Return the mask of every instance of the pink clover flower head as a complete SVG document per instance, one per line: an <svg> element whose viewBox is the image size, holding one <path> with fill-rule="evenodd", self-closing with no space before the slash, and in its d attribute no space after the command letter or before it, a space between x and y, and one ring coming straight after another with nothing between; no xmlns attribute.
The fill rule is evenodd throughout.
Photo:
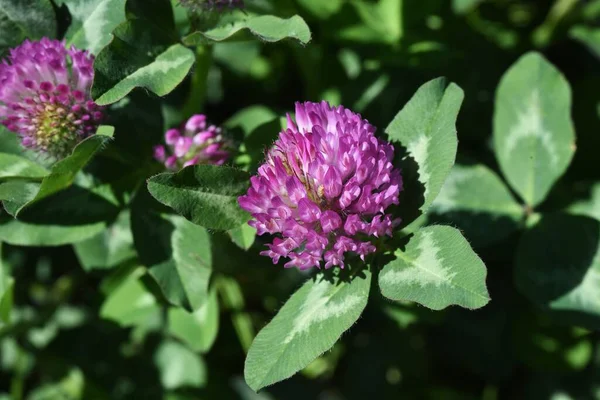
<svg viewBox="0 0 600 400"><path fill-rule="evenodd" d="M222 132L221 128L208 124L206 116L202 114L198 114L193 116L188 120L178 129L169 129L165 134L165 141L166 145L158 145L154 147L154 158L158 161L164 164L167 169L173 170L177 170L190 165L203 164L208 164L221 165L227 162L231 155L233 146L231 142Z"/></svg>
<svg viewBox="0 0 600 400"><path fill-rule="evenodd" d="M392 165L394 150L392 145L374 136L376 129L359 115L343 107L332 107L325 101L318 103L296 103L296 123L288 116L288 125L268 152L265 163L259 167L257 175L252 177L248 193L238 199L241 207L252 214L250 225L256 228L259 235L267 233L277 236L262 254L271 257L276 264L282 256L291 259L284 266L301 268L343 266L346 252L357 253L362 259L377 249L368 239L392 234L394 227L401 222L385 212L389 205L397 204L402 185L401 171Z"/></svg>
<svg viewBox="0 0 600 400"><path fill-rule="evenodd" d="M179 0L179 4L185 7L194 12L201 10L215 11L222 11L227 9L244 8L244 0Z"/></svg>
<svg viewBox="0 0 600 400"><path fill-rule="evenodd" d="M95 58L89 52L72 47L66 49L65 42L44 38L39 41L26 40L18 47L11 49L7 59L0 63L0 122L9 130L21 136L22 146L58 159L67 156L76 144L94 133L103 116L102 109L91 100L90 90L94 74L93 63Z"/></svg>

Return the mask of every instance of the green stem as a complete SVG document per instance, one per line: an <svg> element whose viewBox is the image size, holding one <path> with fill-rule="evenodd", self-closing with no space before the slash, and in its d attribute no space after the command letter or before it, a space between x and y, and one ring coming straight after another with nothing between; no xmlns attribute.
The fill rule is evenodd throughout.
<svg viewBox="0 0 600 400"><path fill-rule="evenodd" d="M556 0L549 13L546 19L532 34L532 40L535 46L540 47L544 47L548 45L558 25L573 8L578 2L578 0Z"/></svg>
<svg viewBox="0 0 600 400"><path fill-rule="evenodd" d="M198 46L196 49L196 59L194 72L192 78L190 91L182 111L184 118L188 118L204 109L204 104L206 96L207 88L208 75L212 62L212 46Z"/></svg>
<svg viewBox="0 0 600 400"><path fill-rule="evenodd" d="M17 348L18 353L16 363L14 376L11 381L10 394L11 392L11 399L16 400L20 400L23 398L24 384L24 376L23 372L22 364L26 362L26 356L25 358L22 348Z"/></svg>
<svg viewBox="0 0 600 400"><path fill-rule="evenodd" d="M224 308L231 310L231 320L241 345L246 354L255 336L255 333L250 315L244 311L245 303L241 288L237 282L231 278L220 275L215 283L216 288L222 299Z"/></svg>

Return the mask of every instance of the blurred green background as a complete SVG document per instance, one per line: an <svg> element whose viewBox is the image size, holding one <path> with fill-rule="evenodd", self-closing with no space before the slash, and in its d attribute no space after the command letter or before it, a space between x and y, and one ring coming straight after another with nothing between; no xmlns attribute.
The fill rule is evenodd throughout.
<svg viewBox="0 0 600 400"><path fill-rule="evenodd" d="M20 247L3 243L0 288L9 287L14 278L14 304L11 324L0 325L0 391L6 399L241 399L246 400L341 399L600 399L600 333L586 324L574 324L536 308L517 291L513 282L513 262L520 231L490 246L476 246L478 237L468 237L487 266L491 303L477 312L451 308L437 313L413 304L392 304L374 291L362 319L333 348L296 376L256 395L243 383L244 355L256 331L266 323L306 276L300 272L271 266L267 258L258 256L259 238L250 252L243 251L223 235L213 231L210 245L215 276L211 300L194 314L169 307L154 282L145 275L135 254L126 209L119 220L105 233L72 247ZM491 146L492 122L495 90L503 73L526 51L538 50L566 76L573 91L573 117L577 134L577 153L566 175L555 186L540 211L566 209L576 203L597 214L594 182L600 180L597 151L600 146L600 1L566 0L363 0L246 0L248 7L283 17L300 14L310 26L314 39L305 47L291 41L268 45L255 41L214 44L208 76L205 111L214 123L224 123L238 111L252 106L253 118L265 120L292 110L295 101L327 100L359 112L382 131L419 86L434 77L445 76L465 90L465 100L458 119L459 163L467 164L473 160L499 172ZM123 108L143 135L160 139L163 129L179 119L178 109L190 86L189 79L163 101L138 91L132 96L140 111L136 115ZM180 7L174 7L182 30L186 23ZM60 22L66 18L66 8L55 7ZM479 234L486 235L495 225L480 227ZM461 225L450 215L445 222Z"/></svg>

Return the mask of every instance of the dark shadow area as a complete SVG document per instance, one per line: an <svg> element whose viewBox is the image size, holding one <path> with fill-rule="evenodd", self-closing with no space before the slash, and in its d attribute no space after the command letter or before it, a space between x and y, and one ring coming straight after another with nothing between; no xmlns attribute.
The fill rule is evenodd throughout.
<svg viewBox="0 0 600 400"><path fill-rule="evenodd" d="M35 203L31 206L24 208L18 219L28 223L44 225L52 225L73 226L89 224L100 222L105 222L109 223L115 219L120 211L118 207L101 196L79 186L72 186L66 189Z"/></svg>
<svg viewBox="0 0 600 400"><path fill-rule="evenodd" d="M98 398L98 387L108 391L105 395L112 399L128 399L135 398L153 400L163 399L163 390L160 383L159 374L152 357L159 343L157 337L148 337L142 348L132 349L134 354L124 358L124 343L128 342L129 331L123 329L115 324L102 321L92 321L92 323L73 329L63 331L48 347L47 352L61 355L62 365L79 367L85 376L86 382L83 398ZM68 372L61 374L59 369L54 371L59 379ZM58 360L54 360L54 365L61 365Z"/></svg>
<svg viewBox="0 0 600 400"><path fill-rule="evenodd" d="M143 280L146 287L164 301L181 306L191 311L192 307L182 287L180 276L176 273L177 267L174 259L173 238L176 228L173 222L162 216L168 209L151 197L147 190L143 188L138 192L132 206L131 217L131 223L134 245L141 263L148 267L148 273L152 278L146 276Z"/></svg>
<svg viewBox="0 0 600 400"><path fill-rule="evenodd" d="M464 372L482 377L487 381L499 384L510 378L516 361L512 352L511 334L513 329L505 303L493 301L485 307L479 310L466 310L455 307L449 308L446 312L446 318L435 333L430 335L428 342L440 357L440 363L434 366L440 375L445 375L449 382L459 379Z"/></svg>
<svg viewBox="0 0 600 400"><path fill-rule="evenodd" d="M535 303L544 307L552 307L551 304L579 286L590 268L596 268L600 239L600 221L587 217L556 213L544 216L535 226L523 235L517 252L515 269L516 283L521 292ZM563 303L559 308L568 309Z"/></svg>
<svg viewBox="0 0 600 400"><path fill-rule="evenodd" d="M336 286L340 285L343 283L350 283L356 279L366 279L365 269L370 267L355 254L345 253L347 254L344 261L345 265L344 269L334 267L327 269L323 268L310 278L316 283L318 283L324 280Z"/></svg>
<svg viewBox="0 0 600 400"><path fill-rule="evenodd" d="M425 188L424 184L419 181L419 166L407 149L403 144L395 142L394 144L395 152L394 165L400 168L402 177L403 188L399 195L399 204L391 206L386 209L386 213L390 213L395 217L401 217L401 224L395 230L400 230L408 225L422 215L421 207L423 206L425 200L424 198Z"/></svg>
<svg viewBox="0 0 600 400"><path fill-rule="evenodd" d="M495 214L485 213L480 213L467 210L453 210L440 214L433 210L428 216L428 224L438 224L449 225L461 230L463 234L473 247L478 248L486 247L497 243L518 230L519 224L512 218Z"/></svg>
<svg viewBox="0 0 600 400"><path fill-rule="evenodd" d="M129 164L129 168L137 166L141 167L152 161L154 145L163 143L164 139L162 108L159 99L149 96L144 90L136 89L123 101L112 106L111 112L104 123L115 126L115 131L119 133L104 152L104 156L109 156L124 164Z"/></svg>
<svg viewBox="0 0 600 400"><path fill-rule="evenodd" d="M250 171L254 171L264 162L266 153L271 147L278 136L281 130L279 119L278 118L263 124L256 128L244 141L248 154L251 158Z"/></svg>
<svg viewBox="0 0 600 400"><path fill-rule="evenodd" d="M461 209L459 203L447 210L439 210L434 206L427 211L427 224L431 225L436 224L450 225L460 230L473 247L478 249L497 244L519 230L523 225L525 217L525 210L521 211L523 215L509 214L509 210L495 209L493 204L483 202L477 205L482 209L468 208L467 204ZM486 199L490 197L485 186L469 186L469 194L476 199L481 198ZM458 154L456 164L460 166L473 166L482 165L470 157ZM502 179L496 168L489 167L498 177ZM510 191L510 186L505 182L501 180L503 186ZM512 193L513 199L518 203L518 196ZM460 187L454 190L460 191Z"/></svg>

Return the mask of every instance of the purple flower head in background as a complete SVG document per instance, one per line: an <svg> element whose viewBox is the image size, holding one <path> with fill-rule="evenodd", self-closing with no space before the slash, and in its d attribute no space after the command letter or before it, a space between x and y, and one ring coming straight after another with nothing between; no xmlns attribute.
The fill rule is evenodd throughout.
<svg viewBox="0 0 600 400"><path fill-rule="evenodd" d="M185 7L194 12L201 10L207 10L211 11L213 10L222 11L227 9L242 8L244 7L244 0L179 0L179 4Z"/></svg>
<svg viewBox="0 0 600 400"><path fill-rule="evenodd" d="M77 143L94 133L103 115L100 107L93 102L90 95L90 89L94 75L93 64L94 58L90 53L72 47L67 49L64 42L45 38L38 41L25 41L19 46L11 50L7 59L0 63L0 123L21 137L23 146L56 158L61 158L69 154Z"/></svg>
<svg viewBox="0 0 600 400"><path fill-rule="evenodd" d="M385 213L387 207L398 202L399 193L402 189L402 179L399 170L392 165L394 150L392 145L374 137L376 129L359 115L343 107L331 107L327 102L315 103L296 103L296 124L288 114L288 127L279 137L267 154L265 163L258 169L258 175L251 178L251 185L247 194L239 198L239 205L253 215L249 224L257 229L259 236L266 233L278 235L262 254L271 257L276 264L281 257L289 257L286 267L310 268L324 264L325 268L337 265L343 268L345 252L355 252L362 258L376 250L369 237L391 236L393 229L400 221Z"/></svg>
<svg viewBox="0 0 600 400"><path fill-rule="evenodd" d="M222 134L221 130L218 126L208 124L206 116L201 114L193 115L180 129L169 129L165 134L165 141L166 145L158 145L154 147L154 158L158 161L163 163L167 169L174 170L178 170L189 165L206 164L222 165L231 157L232 142Z"/></svg>

